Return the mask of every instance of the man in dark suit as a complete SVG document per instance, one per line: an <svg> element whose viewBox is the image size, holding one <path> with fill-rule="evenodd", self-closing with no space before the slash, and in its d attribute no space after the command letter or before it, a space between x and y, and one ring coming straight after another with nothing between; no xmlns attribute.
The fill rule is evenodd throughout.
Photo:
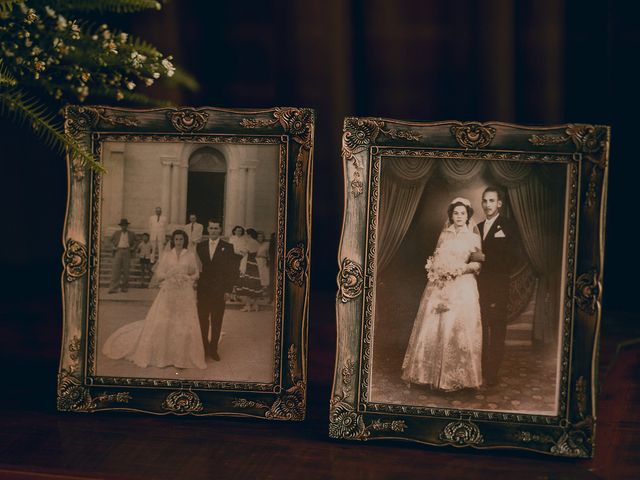
<svg viewBox="0 0 640 480"><path fill-rule="evenodd" d="M129 223L126 218L122 218L119 224L121 229L113 234L110 240L113 251L114 260L110 286L108 293L115 293L120 286L122 292L128 292L128 286L131 256L135 250L136 246L136 238L132 231L128 231L128 227Z"/></svg>
<svg viewBox="0 0 640 480"><path fill-rule="evenodd" d="M482 365L484 384L490 386L497 384L499 370L504 354L507 323L507 309L510 277L516 263L519 244L519 237L516 224L511 220L500 214L503 202L503 192L496 187L487 187L482 196L482 206L486 219L478 225L482 241L482 253L476 252L471 255L470 261L483 261L482 269L478 278L478 286L481 311L483 336Z"/></svg>
<svg viewBox="0 0 640 480"><path fill-rule="evenodd" d="M219 222L209 220L207 228L209 239L205 242L200 242L195 249L201 266L201 271L198 283L197 292L198 312L201 328L205 352L209 356L214 360L219 361L220 359L217 349L225 310L225 293L231 292L237 278L241 256L235 254L233 245L221 239L222 228ZM211 338L209 341L209 332L211 328Z"/></svg>

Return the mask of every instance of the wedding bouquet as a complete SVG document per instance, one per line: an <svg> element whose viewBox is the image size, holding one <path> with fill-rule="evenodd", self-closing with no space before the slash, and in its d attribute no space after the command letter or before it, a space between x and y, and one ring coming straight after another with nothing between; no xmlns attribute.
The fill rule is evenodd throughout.
<svg viewBox="0 0 640 480"><path fill-rule="evenodd" d="M165 281L165 285L171 288L180 289L192 285L193 280L190 276L185 273L176 273L169 276Z"/></svg>
<svg viewBox="0 0 640 480"><path fill-rule="evenodd" d="M425 269L427 273L428 281L436 287L434 294L438 296L434 310L437 313L442 313L449 310L449 301L446 287L456 278L465 273L465 269L466 265L460 265L459 261L442 251L436 250L433 255L427 258Z"/></svg>

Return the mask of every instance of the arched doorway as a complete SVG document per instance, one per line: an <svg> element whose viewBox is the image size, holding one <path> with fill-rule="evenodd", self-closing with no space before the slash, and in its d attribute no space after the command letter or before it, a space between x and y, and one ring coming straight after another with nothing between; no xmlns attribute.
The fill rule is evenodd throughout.
<svg viewBox="0 0 640 480"><path fill-rule="evenodd" d="M192 213L196 214L199 222L205 224L209 218L224 222L224 211L225 185L227 166L225 158L221 152L211 147L204 147L194 151L189 160L189 166L187 188L187 216Z"/></svg>

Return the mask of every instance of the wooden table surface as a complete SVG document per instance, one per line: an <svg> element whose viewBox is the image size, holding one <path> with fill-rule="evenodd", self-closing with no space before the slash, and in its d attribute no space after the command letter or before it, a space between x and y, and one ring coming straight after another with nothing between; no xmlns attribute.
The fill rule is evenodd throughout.
<svg viewBox="0 0 640 480"><path fill-rule="evenodd" d="M314 297L310 327L309 391L307 420L299 423L216 417L200 418L100 412L93 414L58 413L55 409L57 358L60 329L59 309L53 294L32 301L26 306L3 304L0 343L4 378L0 405L0 479L48 479L127 478L135 479L294 478L305 480L320 478L371 479L443 478L589 479L602 478L640 479L640 344L630 345L615 355L616 347L622 342L640 334L640 319L631 314L613 313L605 315L601 346L600 392L597 410L596 456L591 460L560 459L519 451L479 451L396 442L346 442L328 438L328 405L333 364L335 331L332 293Z"/></svg>

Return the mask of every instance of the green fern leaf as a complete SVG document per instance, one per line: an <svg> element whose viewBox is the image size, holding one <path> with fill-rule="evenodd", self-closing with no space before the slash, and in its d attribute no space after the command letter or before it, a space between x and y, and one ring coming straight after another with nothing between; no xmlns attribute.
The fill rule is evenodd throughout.
<svg viewBox="0 0 640 480"><path fill-rule="evenodd" d="M0 87L5 86L15 86L17 82L14 76L10 73L8 69L3 63L3 59L0 58Z"/></svg>
<svg viewBox="0 0 640 480"><path fill-rule="evenodd" d="M200 90L200 85L196 79L185 71L177 67L173 76L165 80L168 85L173 86L179 86L184 87L192 92L196 92Z"/></svg>
<svg viewBox="0 0 640 480"><path fill-rule="evenodd" d="M79 143L65 133L56 114L48 110L46 106L40 103L37 99L30 97L16 87L8 90L0 92L0 113L12 116L17 122L28 123L36 133L48 147L63 153L67 151L71 156L80 160L81 164L87 166L96 171L104 172L104 168L86 146Z"/></svg>
<svg viewBox="0 0 640 480"><path fill-rule="evenodd" d="M23 3L22 2L14 0L0 0L0 12L3 13L10 12L16 4L21 3Z"/></svg>
<svg viewBox="0 0 640 480"><path fill-rule="evenodd" d="M97 12L102 13L106 12L123 13L128 13L137 12L145 10L161 10L163 1L153 0L74 0L68 1L54 0L50 0L45 3L50 6L55 10L68 12L72 11Z"/></svg>
<svg viewBox="0 0 640 480"><path fill-rule="evenodd" d="M172 105L170 101L162 100L153 98L141 93L127 91L125 90L120 90L120 92L123 96L121 100L130 104L135 104L144 106L163 107ZM116 90L96 87L92 89L91 96L93 100L104 98L113 99L116 95Z"/></svg>

